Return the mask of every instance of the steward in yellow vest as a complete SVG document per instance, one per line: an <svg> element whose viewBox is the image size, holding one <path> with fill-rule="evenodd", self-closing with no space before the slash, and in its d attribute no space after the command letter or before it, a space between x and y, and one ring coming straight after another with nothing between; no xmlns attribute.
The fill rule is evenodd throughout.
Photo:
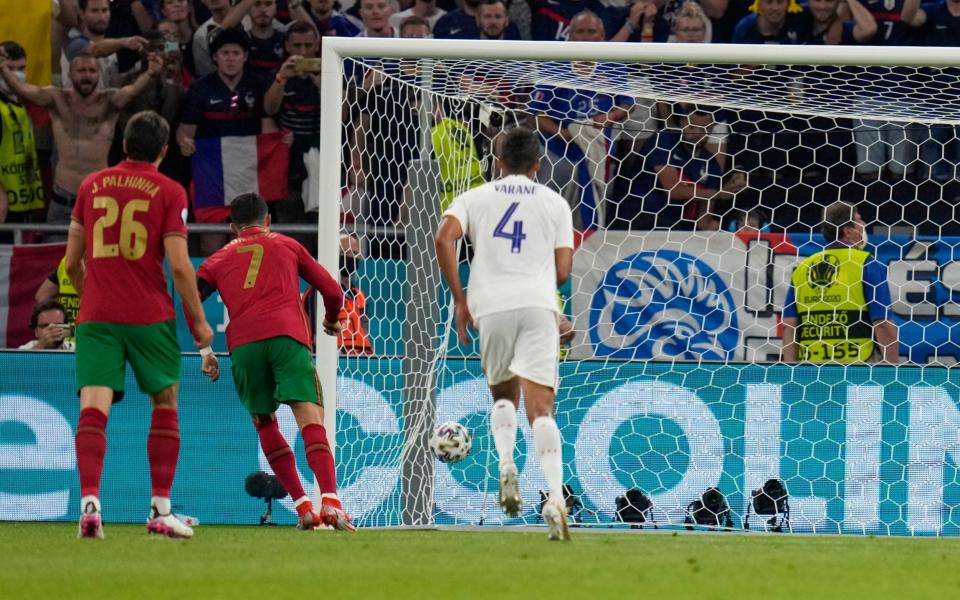
<svg viewBox="0 0 960 600"><path fill-rule="evenodd" d="M783 311L783 358L785 362L842 363L857 363L869 361L878 349L886 361L896 363L899 357L896 326L890 319L889 310L891 300L884 267L862 249L866 244L865 225L855 207L843 202L836 202L825 210L823 233L828 243L827 249L805 259L794 271Z"/></svg>
<svg viewBox="0 0 960 600"><path fill-rule="evenodd" d="M432 128L431 133L434 153L439 165L441 187L440 194L441 202L440 209L441 214L447 209L455 196L484 183L483 169L470 128L466 123L446 116Z"/></svg>
<svg viewBox="0 0 960 600"><path fill-rule="evenodd" d="M864 265L870 256L866 251L848 247L839 247L825 250L806 259L794 270L791 286L795 292L795 305L799 320L796 331L797 357L798 361L817 362L835 361L842 362L865 362L872 357L874 349L872 322L869 313L864 290Z"/></svg>
<svg viewBox="0 0 960 600"><path fill-rule="evenodd" d="M0 188L5 196L8 214L7 219L12 222L28 222L30 212L45 207L43 188L37 155L32 123L25 107L4 81L0 78ZM20 46L8 41L4 46L9 65L15 77L23 79L23 72L16 66L22 63L25 67L25 54Z"/></svg>

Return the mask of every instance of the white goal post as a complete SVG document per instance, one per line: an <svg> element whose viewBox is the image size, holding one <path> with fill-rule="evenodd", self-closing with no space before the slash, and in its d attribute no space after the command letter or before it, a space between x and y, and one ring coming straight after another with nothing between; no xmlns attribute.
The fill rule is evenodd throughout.
<svg viewBox="0 0 960 600"><path fill-rule="evenodd" d="M433 94L438 102L453 98L450 89L433 87L432 61L481 61L486 65L502 61L524 66L539 63L583 61L624 65L658 65L649 78L636 77L622 90L598 87L597 91L668 102L682 102L738 111L759 111L812 118L842 118L931 125L960 126L960 105L914 102L909 93L881 103L856 104L836 73L836 67L864 67L867 82L872 68L888 70L934 68L947 79L943 85L960 86L960 54L954 48L910 47L735 45L723 44L654 44L394 39L324 37L322 45L321 127L318 261L333 274L338 272L340 212L343 205L344 141L345 88L350 60L405 59L422 61L424 68L418 71L424 95ZM399 227L405 231L407 304L405 321L397 326L404 336L393 345L402 364L402 414L397 414L402 440L397 471L401 487L398 504L367 522L372 524L433 525L438 493L450 480L435 483L435 462L426 445L428 433L444 413L437 414L438 374L433 368L446 354L447 343L433 334L446 322L445 300L429 296L441 289L432 242L441 207L419 205ZM772 76L770 89L684 87L680 71L692 65L712 67L735 78L739 70L766 65L786 68L797 67L786 80ZM331 445L336 444L337 406L338 349L333 338L317 335L317 367L324 394L326 425ZM831 518L837 531L893 531L897 528L879 521L868 492L863 507L850 500L843 517ZM828 510L812 491L807 505L798 500L797 519ZM568 470L601 468L578 456L567 465ZM874 476L851 474L848 464L847 486L851 489ZM482 489L471 502L483 502L482 514L496 515L496 506L489 507ZM740 492L746 496L755 484L747 466ZM680 516L677 507L664 507L665 519L672 522ZM611 492L584 493L595 506ZM410 170L410 179L434 177L433 172ZM418 142L430 149L429 127L425 127ZM811 530L824 530L823 520L810 516ZM810 89L797 89L790 78L805 79ZM918 517L905 527L921 529L924 522ZM769 447L770 439L756 437L757 447ZM430 108L420 104L421 116L431 119ZM532 78L515 77L531 86L539 83ZM433 186L438 183L421 181L416 185ZM870 401L872 392L858 392ZM928 514L936 508L925 504Z"/></svg>

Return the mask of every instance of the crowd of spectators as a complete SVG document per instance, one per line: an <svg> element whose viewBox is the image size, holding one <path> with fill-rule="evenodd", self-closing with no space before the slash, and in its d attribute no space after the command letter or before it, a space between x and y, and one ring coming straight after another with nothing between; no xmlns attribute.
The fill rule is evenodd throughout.
<svg viewBox="0 0 960 600"><path fill-rule="evenodd" d="M31 57L13 40L2 43L0 91L0 221L66 223L81 179L123 157L116 132L135 111L153 108L173 123L170 149L160 169L191 189L191 159L201 139L285 132L290 154L287 198L271 203L276 223L310 223L303 186L310 174L303 158L319 146L319 57L321 36L534 40L779 44L957 45L960 41L960 0L811 0L803 6L792 0L218 0L54 0L52 87L27 84L22 76ZM605 65L571 63L566 77L585 86L536 86L520 101L526 121L542 132L548 154L540 179L568 195L579 227L732 229L747 210L778 227L803 226L806 204L818 220L820 209L801 180L836 184L841 193L872 199L862 190L875 184L878 211L886 202L901 221L923 182L952 183L960 151L952 126L911 127L870 120L790 123L781 116L729 112L696 105L658 103L588 90L590 78L605 77ZM479 126L478 107L446 98L429 115L434 156L420 156L420 98L399 80L416 75L401 63L396 77L385 76L389 69L348 68L347 100L355 114L346 118L344 187L358 200L352 217L386 229L401 225L409 198L404 192L410 161L432 158L440 162L442 195L490 177L488 156L494 134L488 120ZM374 256L401 256L401 244L389 236L370 247Z"/></svg>

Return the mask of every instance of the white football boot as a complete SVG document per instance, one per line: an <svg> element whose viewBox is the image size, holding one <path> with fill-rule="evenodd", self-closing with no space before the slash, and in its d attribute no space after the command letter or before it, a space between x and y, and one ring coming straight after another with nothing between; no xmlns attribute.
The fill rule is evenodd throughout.
<svg viewBox="0 0 960 600"><path fill-rule="evenodd" d="M565 504L561 498L555 497L550 497L545 504L542 511L542 515L548 527L549 535L549 540L565 541L569 541L570 537L567 520L567 509Z"/></svg>
<svg viewBox="0 0 960 600"><path fill-rule="evenodd" d="M522 509L522 499L519 491L518 474L515 463L511 462L501 466L500 473L499 503L505 514L510 517L518 517Z"/></svg>
<svg viewBox="0 0 960 600"><path fill-rule="evenodd" d="M151 510L151 517L148 521L146 526L149 533L177 539L188 539L193 537L193 529L178 519L172 514L161 515L154 506Z"/></svg>

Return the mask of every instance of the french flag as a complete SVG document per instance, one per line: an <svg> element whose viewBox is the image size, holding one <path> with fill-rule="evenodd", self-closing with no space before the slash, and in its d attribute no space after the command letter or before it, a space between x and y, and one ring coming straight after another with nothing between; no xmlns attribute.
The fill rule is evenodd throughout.
<svg viewBox="0 0 960 600"><path fill-rule="evenodd" d="M229 205L233 198L245 193L256 192L268 202L286 199L288 192L289 146L283 142L285 131L251 136L195 139L196 151L192 159L195 215L198 222L222 222L229 217Z"/></svg>
<svg viewBox="0 0 960 600"><path fill-rule="evenodd" d="M43 282L57 267L66 250L66 244L51 244L11 245L0 244L0 343L5 348L16 348L34 338L34 332L29 326L31 313L35 303L35 293Z"/></svg>

